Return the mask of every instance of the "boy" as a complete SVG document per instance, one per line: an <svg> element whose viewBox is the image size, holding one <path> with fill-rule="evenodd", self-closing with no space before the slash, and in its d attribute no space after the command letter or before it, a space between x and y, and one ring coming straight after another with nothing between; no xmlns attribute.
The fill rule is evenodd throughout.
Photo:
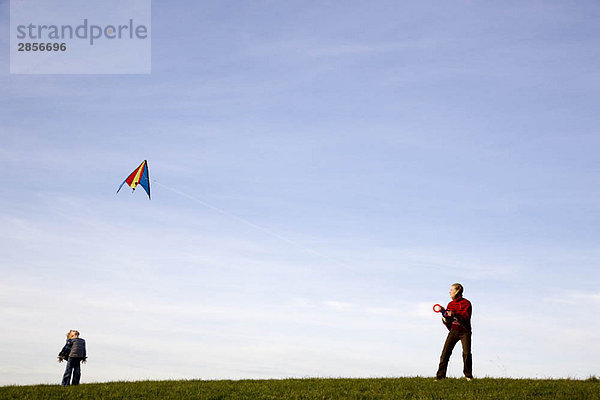
<svg viewBox="0 0 600 400"><path fill-rule="evenodd" d="M471 323L472 307L470 302L466 299L462 297L463 287L460 283L456 283L451 286L449 293L452 300L448 305L442 320L449 332L441 354L439 367L436 376L436 380L440 380L445 378L448 364L453 348L460 339L463 351L463 361L464 365L463 372L467 380L471 381L473 377L472 372L471 335Z"/></svg>

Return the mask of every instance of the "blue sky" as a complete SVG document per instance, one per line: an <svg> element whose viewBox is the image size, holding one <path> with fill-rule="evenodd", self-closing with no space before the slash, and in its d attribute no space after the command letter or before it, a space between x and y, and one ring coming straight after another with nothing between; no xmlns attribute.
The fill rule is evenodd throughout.
<svg viewBox="0 0 600 400"><path fill-rule="evenodd" d="M268 378L314 376L433 376L446 332L430 306L448 301L448 285L457 281L465 284L465 296L474 303L474 372L476 376L583 377L599 373L600 325L594 316L600 303L598 116L600 7L596 2L417 2L181 2L152 4L152 73L148 75L9 75L9 3L1 4L0 176L1 317L7 328L0 335L0 384L57 382L63 369L54 361L68 329L79 329L88 343L90 359L83 372L84 381L196 378ZM150 202L141 191L113 193L125 177L143 160L148 159L151 178L156 180ZM457 347L448 374L459 377L462 368ZM205 206L205 202L261 229Z"/></svg>

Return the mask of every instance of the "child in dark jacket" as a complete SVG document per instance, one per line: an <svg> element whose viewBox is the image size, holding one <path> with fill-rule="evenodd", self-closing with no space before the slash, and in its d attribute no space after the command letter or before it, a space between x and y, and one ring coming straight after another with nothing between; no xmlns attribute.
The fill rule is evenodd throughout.
<svg viewBox="0 0 600 400"><path fill-rule="evenodd" d="M59 363L61 360L61 354L66 354L68 350L66 370L63 376L62 385L67 386L70 384L75 385L79 384L81 374L80 367L80 362L86 363L87 357L85 343L84 339L79 338L79 332L73 329L68 337L67 343L59 355ZM70 339L70 345L68 344ZM71 375L72 377L72 383L71 380Z"/></svg>
<svg viewBox="0 0 600 400"><path fill-rule="evenodd" d="M64 360L68 360L68 359L72 344L71 333L72 335L72 330L70 330L66 335L67 338L64 346L61 350L58 355L58 361L59 363L63 361Z"/></svg>

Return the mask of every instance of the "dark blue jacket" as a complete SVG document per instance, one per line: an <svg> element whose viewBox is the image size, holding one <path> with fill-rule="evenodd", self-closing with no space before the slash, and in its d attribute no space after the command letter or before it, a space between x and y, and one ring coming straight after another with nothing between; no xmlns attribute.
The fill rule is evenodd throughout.
<svg viewBox="0 0 600 400"><path fill-rule="evenodd" d="M58 357L66 360L70 357L69 356L71 349L72 343L72 339L67 339L66 343L59 353L58 356Z"/></svg>

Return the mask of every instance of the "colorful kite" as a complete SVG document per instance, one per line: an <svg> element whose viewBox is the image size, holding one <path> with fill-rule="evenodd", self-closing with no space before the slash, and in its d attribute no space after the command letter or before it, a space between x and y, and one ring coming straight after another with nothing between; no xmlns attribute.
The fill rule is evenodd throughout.
<svg viewBox="0 0 600 400"><path fill-rule="evenodd" d="M138 184L142 186L148 195L150 200L150 188L148 168L147 160L144 160L139 167L134 170L118 188L117 193L119 192L122 186L126 183L135 191Z"/></svg>

